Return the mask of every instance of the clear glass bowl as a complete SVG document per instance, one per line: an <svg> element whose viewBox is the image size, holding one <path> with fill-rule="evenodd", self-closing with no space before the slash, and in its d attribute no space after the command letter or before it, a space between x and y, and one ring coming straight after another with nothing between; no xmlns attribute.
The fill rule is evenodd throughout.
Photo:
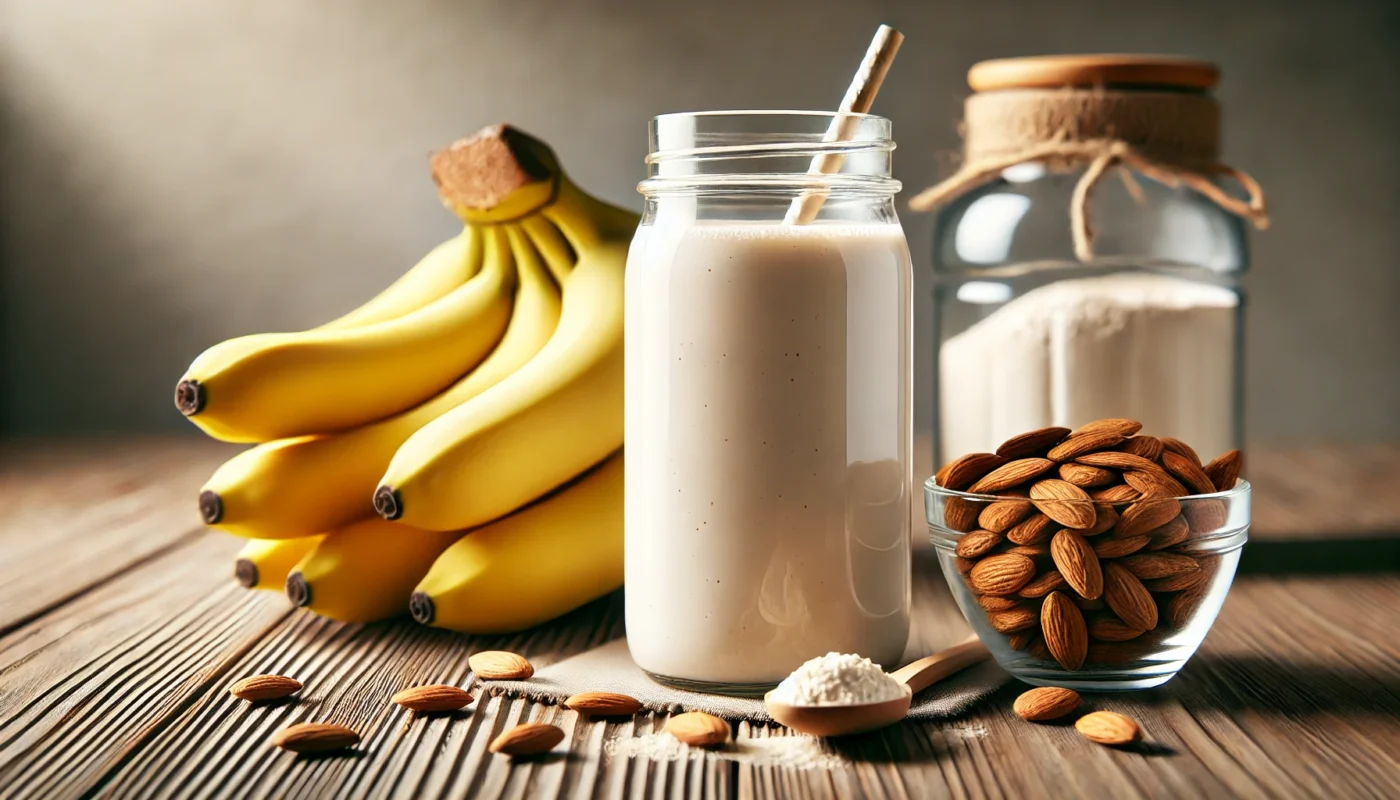
<svg viewBox="0 0 1400 800"><path fill-rule="evenodd" d="M1198 648L1222 606L1233 579L1250 521L1250 484L1240 479L1231 491L1185 497L1115 502L1071 500L1034 501L1015 497L971 494L938 487L931 478L924 487L927 522L943 573L964 616L1002 667L1025 683L1090 691L1138 690L1159 686L1174 677ZM1044 504L1059 504L1049 516L1064 518L1093 513L1104 530L1078 539L1092 548L1104 588L1097 598L1085 599L1095 591L1092 570L1078 569L1080 588L1069 585L1056 562L1073 562L1078 542L1056 535L1071 532L1054 522L1019 530L1005 525L1018 516L1045 521ZM1171 519L1142 533L1141 524L1124 527L1117 524L1132 505L1140 506L1129 519ZM1056 654L1045 636L1047 628L1055 632ZM1077 634L1087 640L1087 647L1076 647ZM985 531L987 523L1004 532Z"/></svg>

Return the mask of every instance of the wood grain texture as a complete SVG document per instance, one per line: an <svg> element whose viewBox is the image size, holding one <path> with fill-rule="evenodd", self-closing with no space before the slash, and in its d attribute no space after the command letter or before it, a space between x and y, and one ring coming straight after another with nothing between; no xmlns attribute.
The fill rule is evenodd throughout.
<svg viewBox="0 0 1400 800"><path fill-rule="evenodd" d="M405 622L347 626L294 610L279 595L245 591L229 577L237 541L215 534L167 534L166 544L142 557L86 568L65 594L37 607L0 639L0 798L413 798L464 797L744 798L1257 797L1392 797L1400 789L1400 575L1241 577L1200 654L1174 682L1148 693L1086 696L1085 709L1120 710L1143 723L1143 747L1116 751L1088 743L1068 725L1033 725L1014 716L1011 700L1026 687L1010 684L964 718L896 726L874 734L818 745L821 769L773 758L772 740L789 739L784 729L740 724L733 747L723 752L678 751L676 760L617 755L660 734L664 714L595 722L556 705L488 696L459 713L422 715L392 705L387 698L402 688L432 681L471 686L467 655L481 649L514 649L540 665L621 635L620 596L608 597L559 622L515 636L467 638ZM924 548L916 558L916 627L911 651L953 642L968 630ZM273 732L297 721L339 722L358 730L363 742L351 754L296 757L266 744ZM542 758L516 761L486 752L490 739L513 724L534 719L562 726L566 744ZM20 502L34 520L61 520L66 485L119 485L119 479L54 471ZM305 691L292 700L252 706L226 694L230 682L255 673L285 674L305 682ZM153 484L140 518L148 522L189 503L181 491L162 495ZM67 548L97 545L100 526L58 531ZM177 463L169 481L190 479Z"/></svg>

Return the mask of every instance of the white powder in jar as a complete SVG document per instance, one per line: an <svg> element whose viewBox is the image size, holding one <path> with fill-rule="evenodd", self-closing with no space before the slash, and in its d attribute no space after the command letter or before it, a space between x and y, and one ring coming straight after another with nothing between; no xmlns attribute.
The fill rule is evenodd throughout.
<svg viewBox="0 0 1400 800"><path fill-rule="evenodd" d="M850 705L883 702L904 696L904 686L890 676L878 665L860 655L833 653L806 661L772 691L772 700L789 705L807 706L818 705Z"/></svg>
<svg viewBox="0 0 1400 800"><path fill-rule="evenodd" d="M1102 417L1128 417L1141 421L1147 431L1188 441L1206 458L1235 447L1237 294L1226 288L1159 274L1128 273L1060 281L1026 292L942 344L939 357L940 463L970 452L990 451L1015 434L1047 426L1075 427Z"/></svg>

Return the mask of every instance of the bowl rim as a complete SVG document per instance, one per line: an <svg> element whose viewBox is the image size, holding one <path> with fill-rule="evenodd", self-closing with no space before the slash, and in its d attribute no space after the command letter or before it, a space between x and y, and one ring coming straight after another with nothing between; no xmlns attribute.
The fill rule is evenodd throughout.
<svg viewBox="0 0 1400 800"><path fill-rule="evenodd" d="M932 475L924 483L924 490L926 494L938 495L987 502L1001 502L1012 498L1000 495L973 493L945 488L937 485ZM1251 484L1243 478L1238 478L1234 487L1230 489L1207 494L1195 494L1178 496L1171 498L1180 501L1193 501L1211 499L1230 499L1250 495L1252 488ZM1056 501L1065 503L1088 502L1097 505L1131 505L1139 500L1117 501L1099 501L1091 499L1087 501L1081 500L1072 500Z"/></svg>

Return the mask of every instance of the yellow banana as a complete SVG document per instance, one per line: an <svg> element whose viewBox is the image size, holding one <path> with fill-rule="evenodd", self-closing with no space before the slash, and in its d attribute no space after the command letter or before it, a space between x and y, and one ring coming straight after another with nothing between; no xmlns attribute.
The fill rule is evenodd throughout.
<svg viewBox="0 0 1400 800"><path fill-rule="evenodd" d="M286 594L294 604L331 618L348 622L371 622L405 614L412 591L440 554L460 537L463 533L421 531L375 518L370 518L330 533L293 568L286 581Z"/></svg>
<svg viewBox="0 0 1400 800"><path fill-rule="evenodd" d="M560 312L560 294L522 229L505 225L509 248L495 250L490 257L512 259L519 281L512 317L500 344L475 370L438 396L413 409L384 420L338 434L277 440L244 451L220 467L203 487L199 504L206 523L239 536L270 538L298 537L338 528L375 513L370 500L379 479L399 446L427 423L476 396L522 367L544 346L556 328Z"/></svg>
<svg viewBox="0 0 1400 800"><path fill-rule="evenodd" d="M344 329L251 335L227 341L207 350L194 361L176 388L176 406L208 434L224 441L253 442L340 430L384 418L426 400L475 367L497 344L509 320L514 273L501 268L506 259L489 257L483 271L443 297L411 313L383 322ZM484 249L507 247L504 231L492 227Z"/></svg>
<svg viewBox="0 0 1400 800"><path fill-rule="evenodd" d="M323 536L310 536L296 539L266 540L257 539L247 542L237 556L235 563L235 578L247 588L282 592L288 575L298 562L321 542Z"/></svg>
<svg viewBox="0 0 1400 800"><path fill-rule="evenodd" d="M482 247L480 238L470 225L460 234L435 247L412 268L379 294L356 309L330 322L320 326L319 330L343 329L381 322L400 317L444 296L464 283L476 273L480 260L471 256L472 250Z"/></svg>
<svg viewBox="0 0 1400 800"><path fill-rule="evenodd" d="M543 623L623 586L623 455L620 451L589 473L532 506L463 536L439 556L411 596L410 608L415 619L424 624L478 634L511 632Z"/></svg>
<svg viewBox="0 0 1400 800"><path fill-rule="evenodd" d="M539 212L562 232L579 258L564 287L563 306L558 328L544 348L525 366L489 390L434 420L409 438L396 453L374 495L375 509L385 518L432 530L471 528L507 514L573 478L620 447L623 439L623 279L628 243L615 219L620 213L586 195L560 174L555 200ZM599 230L596 219L611 220L608 238Z"/></svg>

